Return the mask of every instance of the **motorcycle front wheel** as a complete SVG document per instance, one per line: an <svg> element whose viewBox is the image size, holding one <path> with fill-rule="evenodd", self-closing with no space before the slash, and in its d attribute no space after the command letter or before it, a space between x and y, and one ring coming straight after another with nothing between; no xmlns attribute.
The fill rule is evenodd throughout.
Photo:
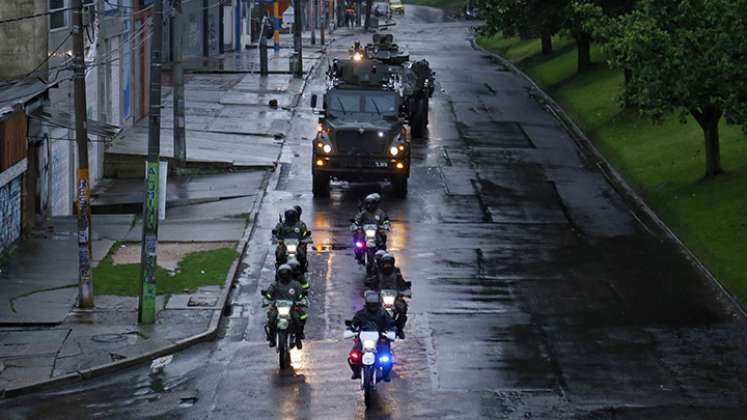
<svg viewBox="0 0 747 420"><path fill-rule="evenodd" d="M368 408L373 404L374 392L374 380L375 370L373 367L364 369L364 379L363 383L364 397L365 406Z"/></svg>
<svg viewBox="0 0 747 420"><path fill-rule="evenodd" d="M288 335L286 331L278 332L278 347L279 365L280 369L287 369L290 364L290 355L288 341Z"/></svg>

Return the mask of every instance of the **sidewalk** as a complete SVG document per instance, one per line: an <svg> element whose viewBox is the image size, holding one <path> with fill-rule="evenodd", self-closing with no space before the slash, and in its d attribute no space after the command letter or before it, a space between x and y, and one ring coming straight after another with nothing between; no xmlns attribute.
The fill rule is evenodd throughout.
<svg viewBox="0 0 747 420"><path fill-rule="evenodd" d="M0 394L9 397L54 384L74 382L168 354L215 335L230 288L252 228L253 215L259 204L270 173L275 166L306 82L289 74L274 74L264 77L237 69L256 58L257 50L249 50L207 61L207 67L192 67L196 71L186 76L187 166L168 176L166 219L159 224L159 270L170 278L179 278L188 258L201 252L235 250L236 258L221 278L208 269L202 270L209 285L184 290L176 288L158 297L156 324L140 326L137 322L137 296L130 290L137 285L137 274L127 274L121 284L94 275L94 289L114 292L111 296L96 292L96 309L80 310L74 307L77 296L77 230L75 217L53 219L22 242L4 262L0 276ZM147 119L108 145L105 161L105 178L93 193L93 256L99 272L118 273L125 267L136 271L142 227L136 216L141 212L144 183L142 177L147 137ZM171 89L163 88L162 156L173 157L171 126L172 107ZM272 68L287 67L287 50L272 58ZM321 59L320 52L305 51L309 71ZM279 108L269 108L269 99L278 99ZM218 67L233 71L212 73Z"/></svg>

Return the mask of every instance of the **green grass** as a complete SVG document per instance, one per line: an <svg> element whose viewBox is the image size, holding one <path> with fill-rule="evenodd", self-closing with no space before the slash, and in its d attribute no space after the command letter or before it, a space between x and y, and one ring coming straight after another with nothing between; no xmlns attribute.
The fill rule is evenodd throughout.
<svg viewBox="0 0 747 420"><path fill-rule="evenodd" d="M168 294L191 290L210 285L223 285L229 268L238 255L234 248L230 247L213 250L196 252L186 255L179 264L173 276L168 271L160 267L157 268L156 281L158 294ZM111 253L93 269L94 289L96 295L138 296L139 291L140 264L122 264L114 265ZM115 243L113 250L118 248Z"/></svg>
<svg viewBox="0 0 747 420"><path fill-rule="evenodd" d="M592 140L600 151L638 191L667 224L726 286L736 295L743 305L747 304L747 219L747 142L740 128L721 123L722 164L726 174L705 180L703 132L691 117L683 126L675 114L659 125L655 125L633 111L622 110L617 99L621 93L623 78L621 71L608 68L599 49L593 49L593 57L597 65L591 70L582 74L575 73L576 52L572 45L558 48L556 53L548 57L541 56L539 40L506 39L500 36L477 39L482 45L496 50L515 62L550 93Z"/></svg>

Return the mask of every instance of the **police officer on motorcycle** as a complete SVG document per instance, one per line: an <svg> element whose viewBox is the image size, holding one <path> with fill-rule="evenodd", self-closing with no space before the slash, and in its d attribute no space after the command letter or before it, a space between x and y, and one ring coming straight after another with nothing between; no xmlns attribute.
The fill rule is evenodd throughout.
<svg viewBox="0 0 747 420"><path fill-rule="evenodd" d="M396 327L393 319L384 310L381 305L379 294L375 291L367 290L364 294L365 307L356 313L349 325L349 329L355 332L366 331L377 331L382 335L387 332L392 330ZM354 361L349 357L348 362L352 372L351 379L360 379L361 360ZM360 351L362 347L360 340L356 338L353 349L353 351Z"/></svg>
<svg viewBox="0 0 747 420"><path fill-rule="evenodd" d="M283 220L278 223L272 231L273 238L278 241L282 241L290 238L299 240L298 257L302 267L302 271L306 271L308 265L306 257L307 251L306 246L310 241L311 233L303 222L300 221L299 206L295 206L285 210ZM276 261L280 264L287 262L287 255L278 248L276 251Z"/></svg>
<svg viewBox="0 0 747 420"><path fill-rule="evenodd" d="M364 201L362 210L357 214L353 220L353 225L350 229L357 233L366 225L374 225L377 227L376 236L376 243L378 248L386 249L387 237L386 232L390 227L390 221L388 216L385 211L379 208L381 198L378 193L368 194ZM362 263L363 254L356 253L356 258Z"/></svg>
<svg viewBox="0 0 747 420"><path fill-rule="evenodd" d="M402 292L409 291L411 287L410 282L406 282L399 268L395 266L396 258L391 254L387 253L381 257L377 274L375 280L371 285L374 290L380 291L383 289L397 290L399 292L394 304L394 319L397 329L397 336L401 339L405 338L404 328L408 318L407 316L408 306L405 300Z"/></svg>
<svg viewBox="0 0 747 420"><path fill-rule="evenodd" d="M308 316L306 309L308 305L306 294L303 290L299 282L293 280L292 270L290 266L286 264L282 264L278 269L276 275L277 281L266 290L261 291L262 295L270 302L278 300L288 300L294 302L294 306L291 312L291 317L295 328L296 348L302 349L302 340L304 336L305 323ZM268 321L265 328L270 348L276 346L276 325L278 313L277 309L274 304L271 304L267 314Z"/></svg>
<svg viewBox="0 0 747 420"><path fill-rule="evenodd" d="M298 281L303 289L307 292L310 288L310 284L306 276L303 272L301 266L299 262L295 260L290 260L287 264L291 267L293 280Z"/></svg>

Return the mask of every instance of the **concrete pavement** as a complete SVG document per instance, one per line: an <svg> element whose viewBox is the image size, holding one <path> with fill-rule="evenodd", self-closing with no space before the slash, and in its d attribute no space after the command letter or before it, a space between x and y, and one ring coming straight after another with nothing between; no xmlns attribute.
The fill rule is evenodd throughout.
<svg viewBox="0 0 747 420"><path fill-rule="evenodd" d="M77 247L75 218L52 219L6 259L0 277L0 393L16 395L49 383L68 383L123 367L132 363L182 348L189 343L214 336L237 268L235 262L225 279L216 279L223 286L210 286L158 299L156 324L149 326L137 325L137 297L96 296L96 309L83 311L74 307L77 296ZM159 224L160 252L170 243L186 247L191 243L229 243L243 253L270 170L276 166L293 115L306 82L288 75L260 76L230 65L256 61L256 51L244 51L225 58L210 60L207 67L192 66L199 74L190 75L187 87L188 164L169 177L166 196L167 218ZM106 160L106 177L93 193L94 261L98 262L108 254L113 245L138 247L143 227L134 217L142 210L143 185L142 174L147 125L145 120L109 145ZM162 138L164 157L171 157L171 91L165 90ZM272 57L273 69L287 62L287 51ZM312 70L319 62L319 54L310 53L306 65ZM269 98L279 100L280 109L268 109ZM212 65L223 62L221 72Z"/></svg>

